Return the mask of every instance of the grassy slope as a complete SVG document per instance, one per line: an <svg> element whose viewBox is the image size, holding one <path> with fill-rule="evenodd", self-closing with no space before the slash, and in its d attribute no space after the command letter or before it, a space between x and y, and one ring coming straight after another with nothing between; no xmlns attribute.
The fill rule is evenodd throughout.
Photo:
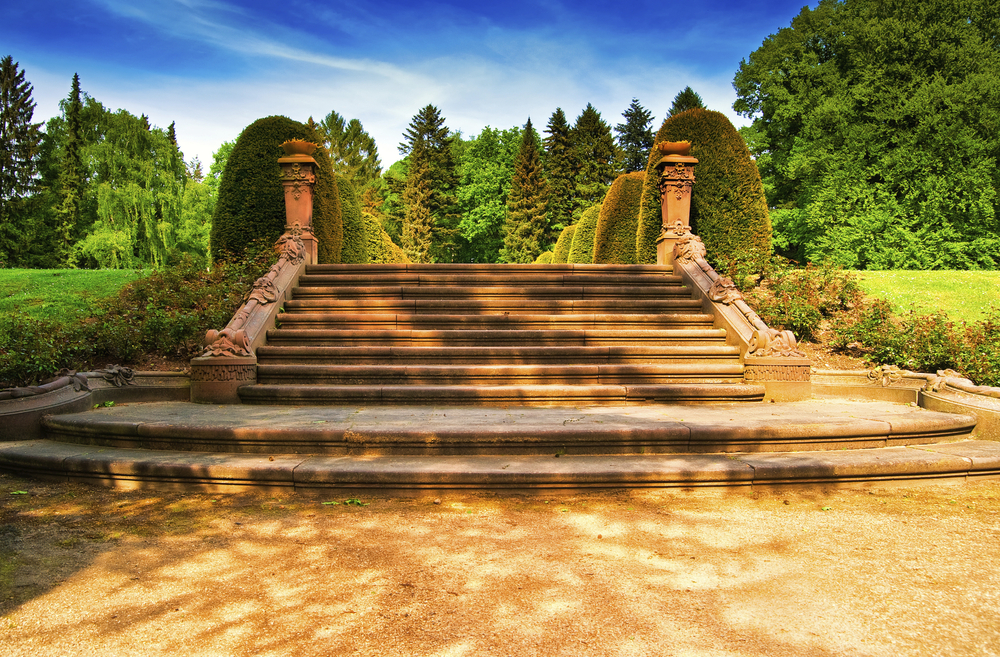
<svg viewBox="0 0 1000 657"><path fill-rule="evenodd" d="M955 321L975 322L983 319L991 304L1000 307L1000 271L901 271L859 271L854 273L858 275L863 289L867 294L887 299L901 312L909 311L913 306L917 312L927 313L938 309Z"/></svg>
<svg viewBox="0 0 1000 657"><path fill-rule="evenodd" d="M98 299L116 294L122 286L150 272L141 270L34 270L4 269L0 272L0 314L16 310L25 312L35 318L65 323L89 315L92 302Z"/></svg>

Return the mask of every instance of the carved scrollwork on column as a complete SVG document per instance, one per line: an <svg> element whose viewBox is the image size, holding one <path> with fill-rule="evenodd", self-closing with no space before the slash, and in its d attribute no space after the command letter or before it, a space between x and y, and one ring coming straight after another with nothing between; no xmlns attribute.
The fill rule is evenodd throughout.
<svg viewBox="0 0 1000 657"><path fill-rule="evenodd" d="M700 258L704 258L707 253L705 246L699 237L688 232L680 237L674 247L674 261L681 264L688 264L693 263Z"/></svg>
<svg viewBox="0 0 1000 657"><path fill-rule="evenodd" d="M206 348L203 356L228 357L245 357L253 355L249 339L244 330L227 328L221 331L209 330L206 335Z"/></svg>
<svg viewBox="0 0 1000 657"><path fill-rule="evenodd" d="M733 281L727 277L719 276L713 283L708 292L709 297L712 301L719 302L730 305L744 298L742 294Z"/></svg>
<svg viewBox="0 0 1000 657"><path fill-rule="evenodd" d="M787 357L804 358L805 354L797 349L797 342L793 333L787 330L783 331L776 329L756 329L749 343L748 355L763 357Z"/></svg>

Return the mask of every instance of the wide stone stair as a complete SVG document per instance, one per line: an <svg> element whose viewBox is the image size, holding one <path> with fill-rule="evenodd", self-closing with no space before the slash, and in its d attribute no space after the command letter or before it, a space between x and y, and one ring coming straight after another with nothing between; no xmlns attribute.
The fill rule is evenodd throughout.
<svg viewBox="0 0 1000 657"><path fill-rule="evenodd" d="M690 289L666 267L634 265L309 265L277 319L280 327L268 332L267 345L258 349L257 383L239 390L244 404L372 404L579 405L761 401L763 387L744 383L738 348L727 344L725 330L713 328L713 315L705 313Z"/></svg>

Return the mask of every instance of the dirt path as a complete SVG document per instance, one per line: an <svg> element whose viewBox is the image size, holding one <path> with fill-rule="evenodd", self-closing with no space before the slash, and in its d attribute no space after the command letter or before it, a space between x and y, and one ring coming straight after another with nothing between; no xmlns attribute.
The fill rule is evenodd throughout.
<svg viewBox="0 0 1000 657"><path fill-rule="evenodd" d="M418 500L363 499L364 506L333 497L314 499L291 495L195 495L117 492L72 485L50 485L0 475L0 655L20 655L646 655L722 656L727 655L1000 655L1000 482L826 494L728 495L722 494L612 493L553 499L479 495Z"/></svg>

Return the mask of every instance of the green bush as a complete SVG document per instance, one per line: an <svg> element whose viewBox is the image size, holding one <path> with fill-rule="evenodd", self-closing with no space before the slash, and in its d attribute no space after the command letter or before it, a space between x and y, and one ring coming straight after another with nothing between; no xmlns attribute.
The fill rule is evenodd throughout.
<svg viewBox="0 0 1000 657"><path fill-rule="evenodd" d="M537 259L535 260L535 264L551 264L553 256L553 251L546 251L539 255Z"/></svg>
<svg viewBox="0 0 1000 657"><path fill-rule="evenodd" d="M256 243L248 246L245 260L222 262L207 270L192 258L183 258L176 265L159 270L126 286L116 295L99 301L90 317L74 322L59 323L42 321L17 312L0 315L0 387L30 385L53 376L62 368L85 370L114 363L127 365L147 354L189 359L201 351L205 332L211 328L219 329L227 324L252 288L253 281L263 275L277 257L269 245Z"/></svg>
<svg viewBox="0 0 1000 657"><path fill-rule="evenodd" d="M365 222L362 217L362 211L358 196L352 183L345 177L339 177L337 181L340 200L343 234L341 257L341 262L347 264L365 264L369 262L367 231Z"/></svg>
<svg viewBox="0 0 1000 657"><path fill-rule="evenodd" d="M279 144L290 139L303 139L317 143L321 141L314 130L305 125L282 116L272 116L255 121L242 132L232 150L223 174L212 225L211 238L212 257L216 260L240 259L248 245L259 240L273 244L283 232L286 220L284 194L280 178L281 172L277 160L285 154ZM322 263L341 262L343 232L340 195L329 156L324 149L317 149L313 155L317 162L317 176L313 199L313 231L318 241L318 260Z"/></svg>
<svg viewBox="0 0 1000 657"><path fill-rule="evenodd" d="M593 262L594 241L597 224L602 206L598 204L585 209L576 225L577 229L574 234L567 262L572 263L589 264Z"/></svg>
<svg viewBox="0 0 1000 657"><path fill-rule="evenodd" d="M644 175L643 171L620 175L611 186L602 204L595 231L593 254L593 263L624 264L636 264L636 237Z"/></svg>
<svg viewBox="0 0 1000 657"><path fill-rule="evenodd" d="M410 262L401 248L393 242L382 226L377 217L367 212L361 212L365 227L366 251L367 262L373 264L406 263Z"/></svg>
<svg viewBox="0 0 1000 657"><path fill-rule="evenodd" d="M570 248L577 225L571 225L563 229L558 237L557 242L554 248L551 263L555 264L567 262Z"/></svg>
<svg viewBox="0 0 1000 657"><path fill-rule="evenodd" d="M689 141L692 145L692 155L700 160L695 167L696 181L693 188L691 214L692 231L699 235L705 244L709 260L717 269L728 274L740 266L751 271L762 271L771 256L771 227L766 200L758 170L744 141L728 119L722 113L701 109L692 109L667 118L655 137L655 144L665 141ZM637 263L656 263L656 241L661 231L662 217L656 165L661 157L655 146L651 153L644 178L640 216L636 239Z"/></svg>

